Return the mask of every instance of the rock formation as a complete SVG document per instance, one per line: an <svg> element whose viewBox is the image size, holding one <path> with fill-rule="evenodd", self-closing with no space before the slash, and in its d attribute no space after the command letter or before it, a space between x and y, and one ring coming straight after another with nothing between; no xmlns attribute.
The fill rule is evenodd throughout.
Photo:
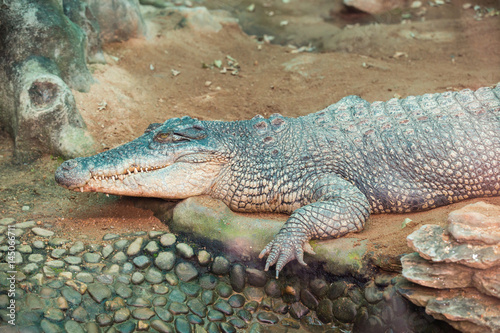
<svg viewBox="0 0 500 333"><path fill-rule="evenodd" d="M444 320L457 329L464 332L500 332L500 207L480 202L449 213L447 230L435 225L425 225L407 237L408 245L419 253L406 254L402 259L403 276L411 282L403 282L399 284L399 291L415 304L425 307L427 313L438 319Z"/></svg>

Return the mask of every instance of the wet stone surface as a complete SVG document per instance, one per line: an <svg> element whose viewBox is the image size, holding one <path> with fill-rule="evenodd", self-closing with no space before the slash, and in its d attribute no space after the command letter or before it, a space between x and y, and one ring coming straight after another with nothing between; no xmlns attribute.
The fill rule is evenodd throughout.
<svg viewBox="0 0 500 333"><path fill-rule="evenodd" d="M298 331L325 332L334 326L346 332L356 331L356 327L362 328L359 332L382 331L449 332L450 326L444 327L400 296L392 285L393 276L362 282L336 280L331 276L302 277L291 270L283 270L279 280L273 279L274 273L232 262L222 255L198 249L197 245L179 241L175 235L169 233L124 235L106 234L102 244L89 244L84 241L70 243L50 232L50 225L34 232L29 230L33 225L27 223L25 236L20 236L17 258L18 262L18 293L16 301L19 310L17 325L25 332L124 332L143 331L172 332L270 332ZM6 327L8 296L0 293L0 332ZM0 268L0 275L7 277L8 266L4 263ZM5 249L0 242L0 254L5 255ZM53 243L47 247L40 244Z"/></svg>

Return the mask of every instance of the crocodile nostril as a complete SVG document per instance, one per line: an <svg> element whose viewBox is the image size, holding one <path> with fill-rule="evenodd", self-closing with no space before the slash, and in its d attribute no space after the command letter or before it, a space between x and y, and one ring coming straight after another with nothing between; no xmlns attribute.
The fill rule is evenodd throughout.
<svg viewBox="0 0 500 333"><path fill-rule="evenodd" d="M60 166L63 168L63 169L68 171L73 169L78 166L78 162L75 160L70 160L65 162Z"/></svg>

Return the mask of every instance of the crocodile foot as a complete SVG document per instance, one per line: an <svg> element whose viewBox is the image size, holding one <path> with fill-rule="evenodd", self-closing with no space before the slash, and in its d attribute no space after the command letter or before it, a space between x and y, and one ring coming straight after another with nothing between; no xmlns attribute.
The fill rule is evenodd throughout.
<svg viewBox="0 0 500 333"><path fill-rule="evenodd" d="M269 267L276 264L276 278L278 278L281 270L287 263L295 259L302 265L307 266L303 258L305 252L312 254L316 254L309 243L309 239L304 235L294 235L290 232L279 232L276 236L259 254L259 258L263 258L265 255L269 255L266 261L265 271L268 271Z"/></svg>

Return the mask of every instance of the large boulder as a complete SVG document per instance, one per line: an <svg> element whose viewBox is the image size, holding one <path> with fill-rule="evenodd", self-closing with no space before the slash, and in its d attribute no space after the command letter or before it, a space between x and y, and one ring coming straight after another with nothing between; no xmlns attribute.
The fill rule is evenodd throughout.
<svg viewBox="0 0 500 333"><path fill-rule="evenodd" d="M21 0L4 3L0 12L0 85L0 125L15 138L15 153L18 160L24 161L32 159L43 153L49 153L72 157L94 153L94 141L87 131L84 123L78 112L70 88L82 91L88 91L93 79L85 64L85 35L80 28L65 16L60 2L55 0Z"/></svg>
<svg viewBox="0 0 500 333"><path fill-rule="evenodd" d="M500 207L481 202L464 207L449 214L447 229L432 225L425 225L407 237L408 245L418 252L402 257L403 275L408 281L399 284L399 291L415 304L426 308L426 312L438 319L444 320L457 329L464 332L500 332L500 241L498 235L500 228Z"/></svg>
<svg viewBox="0 0 500 333"><path fill-rule="evenodd" d="M184 233L196 238L206 238L213 242L221 242L226 250L237 259L246 261L251 260L258 261L257 257L260 252L273 238L288 218L286 215L268 214L246 214L233 212L222 202L206 196L189 198L177 204L174 209L169 226L174 232ZM352 237L350 238L343 238L327 241L312 241L311 244L317 255L306 255L305 261L310 263L316 261L324 262L324 269L337 275L347 275L362 276L367 274L371 266L366 255L368 240L363 240Z"/></svg>

